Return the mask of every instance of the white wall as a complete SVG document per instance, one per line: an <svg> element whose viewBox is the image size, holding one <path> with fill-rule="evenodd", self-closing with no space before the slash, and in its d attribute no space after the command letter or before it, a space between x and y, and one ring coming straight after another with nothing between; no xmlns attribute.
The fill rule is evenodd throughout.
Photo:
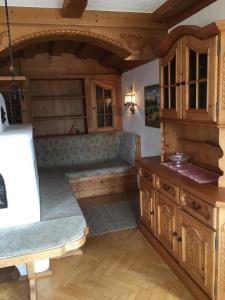
<svg viewBox="0 0 225 300"><path fill-rule="evenodd" d="M210 5L199 12L190 17L179 24L176 26L181 25L193 25L204 26L212 22L220 20L225 20L225 0L217 0L216 2Z"/></svg>
<svg viewBox="0 0 225 300"><path fill-rule="evenodd" d="M136 93L137 101L137 107L133 116L127 106L124 106L123 111L123 127L124 131L133 132L141 136L142 157L147 156L152 156L160 154L160 130L156 128L146 127L145 124L145 118L144 95L144 86L151 85L159 83L159 61L155 60L144 65L122 74L122 98L124 101L124 96L129 89L132 84Z"/></svg>

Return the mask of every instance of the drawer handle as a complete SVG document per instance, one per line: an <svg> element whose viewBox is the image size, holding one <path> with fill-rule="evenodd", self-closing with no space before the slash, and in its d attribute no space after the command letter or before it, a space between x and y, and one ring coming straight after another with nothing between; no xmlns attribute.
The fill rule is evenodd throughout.
<svg viewBox="0 0 225 300"><path fill-rule="evenodd" d="M176 237L177 236L177 232L173 232L173 236Z"/></svg>
<svg viewBox="0 0 225 300"><path fill-rule="evenodd" d="M177 241L180 242L182 242L182 238L181 237L177 237Z"/></svg>
<svg viewBox="0 0 225 300"><path fill-rule="evenodd" d="M201 205L197 203L194 201L192 203L192 208L196 210L197 210L201 209Z"/></svg>
<svg viewBox="0 0 225 300"><path fill-rule="evenodd" d="M171 188L172 187L167 184L163 184L163 188L165 191L169 191Z"/></svg>

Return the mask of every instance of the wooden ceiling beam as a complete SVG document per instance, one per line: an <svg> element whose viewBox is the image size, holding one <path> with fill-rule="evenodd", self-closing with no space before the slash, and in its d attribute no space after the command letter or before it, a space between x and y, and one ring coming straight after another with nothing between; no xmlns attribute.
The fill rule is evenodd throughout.
<svg viewBox="0 0 225 300"><path fill-rule="evenodd" d="M64 0L62 8L62 17L67 18L81 18L84 12L87 5L88 0Z"/></svg>
<svg viewBox="0 0 225 300"><path fill-rule="evenodd" d="M76 55L79 59L83 59L90 58L92 53L95 52L97 47L93 45L84 43L81 47L77 50Z"/></svg>
<svg viewBox="0 0 225 300"><path fill-rule="evenodd" d="M31 45L27 47L22 50L22 55L24 59L30 59L34 57L35 55L35 50L33 45Z"/></svg>
<svg viewBox="0 0 225 300"><path fill-rule="evenodd" d="M59 42L61 41L52 41L54 42L50 42L49 47L49 55L52 56L61 56L64 51L65 47L65 42L63 41Z"/></svg>
<svg viewBox="0 0 225 300"><path fill-rule="evenodd" d="M209 5L217 1L218 0L190 0L186 1L182 0L167 0L164 4L159 7L153 14L152 16L152 20L161 24L164 24L170 28L196 13Z"/></svg>
<svg viewBox="0 0 225 300"><path fill-rule="evenodd" d="M118 56L109 53L108 55L103 58L104 59L99 60L99 62L102 66L110 68L113 67L113 66L118 64L122 61L124 60Z"/></svg>

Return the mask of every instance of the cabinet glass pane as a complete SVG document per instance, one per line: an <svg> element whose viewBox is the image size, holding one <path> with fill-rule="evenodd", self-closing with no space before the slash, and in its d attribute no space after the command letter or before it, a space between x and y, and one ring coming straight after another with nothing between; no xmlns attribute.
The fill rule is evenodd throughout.
<svg viewBox="0 0 225 300"><path fill-rule="evenodd" d="M169 95L168 88L164 88L164 109L168 109L169 107Z"/></svg>
<svg viewBox="0 0 225 300"><path fill-rule="evenodd" d="M207 78L207 72L208 58L207 54L199 54L199 79L202 79Z"/></svg>
<svg viewBox="0 0 225 300"><path fill-rule="evenodd" d="M105 109L106 113L112 113L112 102L106 99L105 104Z"/></svg>
<svg viewBox="0 0 225 300"><path fill-rule="evenodd" d="M104 93L104 99L110 99L111 101L112 97L112 91L110 90L106 90L105 88Z"/></svg>
<svg viewBox="0 0 225 300"><path fill-rule="evenodd" d="M104 99L103 95L104 97L104 89L98 86L96 86L96 97L97 101L101 101Z"/></svg>
<svg viewBox="0 0 225 300"><path fill-rule="evenodd" d="M196 69L197 57L197 53L194 51L190 49L189 52L189 81L196 80Z"/></svg>
<svg viewBox="0 0 225 300"><path fill-rule="evenodd" d="M192 109L196 109L196 84L190 84L189 87L189 108Z"/></svg>
<svg viewBox="0 0 225 300"><path fill-rule="evenodd" d="M171 101L171 108L174 109L176 108L176 88L175 87L171 87L170 91L171 95L170 93Z"/></svg>
<svg viewBox="0 0 225 300"><path fill-rule="evenodd" d="M108 127L112 127L113 123L112 125L112 115L107 115L106 118L106 126Z"/></svg>
<svg viewBox="0 0 225 300"><path fill-rule="evenodd" d="M98 127L105 127L104 120L104 115L98 115L97 117L98 123Z"/></svg>
<svg viewBox="0 0 225 300"><path fill-rule="evenodd" d="M207 84L206 82L203 82L199 83L199 108L202 109L206 109L207 105Z"/></svg>
<svg viewBox="0 0 225 300"><path fill-rule="evenodd" d="M163 78L164 84L164 85L168 85L168 74L169 76L168 69L168 65L167 65L163 67L163 76L164 80Z"/></svg>
<svg viewBox="0 0 225 300"><path fill-rule="evenodd" d="M170 84L175 84L176 82L176 57L174 57L171 62L170 65Z"/></svg>
<svg viewBox="0 0 225 300"><path fill-rule="evenodd" d="M97 102L97 113L100 114L104 114L104 102L103 101L101 102Z"/></svg>

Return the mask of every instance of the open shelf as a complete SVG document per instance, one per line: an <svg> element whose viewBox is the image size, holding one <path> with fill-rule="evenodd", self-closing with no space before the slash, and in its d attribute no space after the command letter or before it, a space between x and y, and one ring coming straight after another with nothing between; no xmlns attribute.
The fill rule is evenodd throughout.
<svg viewBox="0 0 225 300"><path fill-rule="evenodd" d="M68 119L83 119L87 118L87 116L81 115L73 115L69 116L56 116L40 117L35 117L34 120L36 121L49 120Z"/></svg>
<svg viewBox="0 0 225 300"><path fill-rule="evenodd" d="M66 100L70 101L69 100L73 101L82 100L86 100L86 96L48 96L44 97L33 97L32 99L35 101L51 101Z"/></svg>
<svg viewBox="0 0 225 300"><path fill-rule="evenodd" d="M64 135L75 134L81 133L82 134L87 133L87 111L86 107L85 84L84 79L63 78L61 79L47 78L45 79L30 79L32 103L32 111L35 136L41 136Z"/></svg>

